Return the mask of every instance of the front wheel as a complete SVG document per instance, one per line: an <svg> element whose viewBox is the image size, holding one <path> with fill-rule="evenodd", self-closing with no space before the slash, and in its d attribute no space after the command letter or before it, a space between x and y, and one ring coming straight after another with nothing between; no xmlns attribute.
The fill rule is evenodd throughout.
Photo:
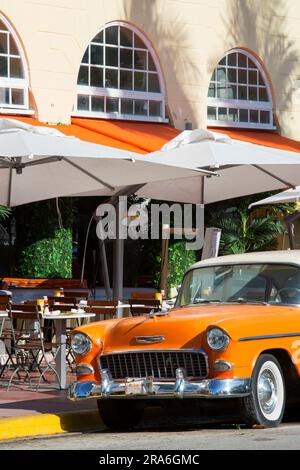
<svg viewBox="0 0 300 470"><path fill-rule="evenodd" d="M97 400L98 410L103 422L109 429L122 431L131 429L137 426L141 420L143 416L144 408L142 404L139 400L132 400L128 399L124 400L112 399L106 399L102 400Z"/></svg>
<svg viewBox="0 0 300 470"><path fill-rule="evenodd" d="M285 386L283 374L279 362L273 355L268 354L264 354L259 357L256 363L252 377L252 387L251 394L240 401L241 407L241 413L243 421L247 426L260 425L264 427L277 427L282 421L285 409Z"/></svg>

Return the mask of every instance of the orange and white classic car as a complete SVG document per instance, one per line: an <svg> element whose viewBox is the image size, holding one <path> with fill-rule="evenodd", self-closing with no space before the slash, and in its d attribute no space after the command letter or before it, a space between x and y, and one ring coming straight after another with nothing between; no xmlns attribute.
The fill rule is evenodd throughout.
<svg viewBox="0 0 300 470"><path fill-rule="evenodd" d="M77 380L70 388L70 399L77 400L92 398L97 399L100 414L105 424L112 429L133 428L141 419L144 408L155 400L211 400L235 400L241 423L250 426L256 424L268 427L278 426L283 418L286 402L299 394L300 356L300 251L274 251L221 257L200 262L192 266L185 275L174 309L170 311L154 312L146 315L96 322L77 328L72 335L72 347L76 357Z"/></svg>

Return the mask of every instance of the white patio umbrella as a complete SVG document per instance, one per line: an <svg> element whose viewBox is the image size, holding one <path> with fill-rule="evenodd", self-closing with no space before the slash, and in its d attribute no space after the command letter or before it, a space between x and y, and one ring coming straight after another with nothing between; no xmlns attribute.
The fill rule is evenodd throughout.
<svg viewBox="0 0 300 470"><path fill-rule="evenodd" d="M113 194L123 187L157 181L173 179L197 174L193 169L165 165L161 162L152 162L152 160L130 152L95 144L89 143L73 137L68 137L56 130L47 127L33 126L11 119L0 119L0 205L15 206L31 202L81 193L93 191L106 195ZM200 174L210 174L203 170Z"/></svg>
<svg viewBox="0 0 300 470"><path fill-rule="evenodd" d="M275 204L288 203L296 203L300 202L300 186L298 186L293 189L290 189L279 193L251 204L249 207L251 208L256 206L263 205Z"/></svg>
<svg viewBox="0 0 300 470"><path fill-rule="evenodd" d="M296 186L300 184L300 154L234 140L225 135L199 129L192 131L185 131L168 143L159 151L148 155L152 162L161 161L169 165L174 165L178 167L199 168L199 167L218 171L220 178L199 177L183 178L171 182L165 181L164 184L150 183L144 186L138 193L142 197L171 201L194 203L209 203L262 192Z"/></svg>
<svg viewBox="0 0 300 470"><path fill-rule="evenodd" d="M150 161L154 163L163 163L171 167L196 169L200 168L219 172L220 178L212 178L208 175L195 175L191 177L182 176L176 180L163 180L146 184L136 193L141 197L185 203L202 203L207 204L232 198L285 188L292 188L300 184L300 154L235 140L225 135L201 129L197 129L193 131L185 131L162 147L160 151L151 153L142 158L146 161ZM90 191L80 195L101 195L101 191Z"/></svg>

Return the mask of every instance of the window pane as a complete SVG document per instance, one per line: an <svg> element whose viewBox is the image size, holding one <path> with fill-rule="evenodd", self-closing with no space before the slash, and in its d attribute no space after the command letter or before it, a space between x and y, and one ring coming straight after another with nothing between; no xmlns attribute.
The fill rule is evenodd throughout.
<svg viewBox="0 0 300 470"><path fill-rule="evenodd" d="M105 72L105 87L112 88L118 88L118 70L110 69L106 69Z"/></svg>
<svg viewBox="0 0 300 470"><path fill-rule="evenodd" d="M115 113L119 112L119 99L117 98L107 98L106 101L106 111L107 113L111 113L115 112Z"/></svg>
<svg viewBox="0 0 300 470"><path fill-rule="evenodd" d="M250 122L254 123L258 123L258 111L256 110L250 110Z"/></svg>
<svg viewBox="0 0 300 470"><path fill-rule="evenodd" d="M259 101L263 101L264 102L268 101L268 97L266 88L259 88Z"/></svg>
<svg viewBox="0 0 300 470"><path fill-rule="evenodd" d="M116 26L110 26L112 27L108 27L105 31L106 37L105 35L106 43L107 44L112 44L117 45L118 43L118 27Z"/></svg>
<svg viewBox="0 0 300 470"><path fill-rule="evenodd" d="M212 98L216 97L216 89L215 85L211 83L209 87L208 96L209 97L214 97Z"/></svg>
<svg viewBox="0 0 300 470"><path fill-rule="evenodd" d="M247 66L247 58L244 54L238 53L238 66L241 67L246 68Z"/></svg>
<svg viewBox="0 0 300 470"><path fill-rule="evenodd" d="M143 41L139 37L137 34L134 34L134 47L137 48L146 49L146 47Z"/></svg>
<svg viewBox="0 0 300 470"><path fill-rule="evenodd" d="M8 75L8 62L7 57L1 57L0 55L0 76L3 77L7 77Z"/></svg>
<svg viewBox="0 0 300 470"><path fill-rule="evenodd" d="M132 90L133 86L133 73L130 71L125 71L121 70L120 73L120 87L121 89Z"/></svg>
<svg viewBox="0 0 300 470"><path fill-rule="evenodd" d="M8 54L7 45L7 39L8 35L5 33L0 33L0 53Z"/></svg>
<svg viewBox="0 0 300 470"><path fill-rule="evenodd" d="M217 70L217 77L216 77L218 82L225 82L226 80L226 70L227 69L218 67Z"/></svg>
<svg viewBox="0 0 300 470"><path fill-rule="evenodd" d="M220 60L219 65L226 65L226 56L224 57Z"/></svg>
<svg viewBox="0 0 300 470"><path fill-rule="evenodd" d="M137 72L135 73L134 74L134 89L138 91L146 91L146 73L141 72Z"/></svg>
<svg viewBox="0 0 300 470"><path fill-rule="evenodd" d="M156 68L152 57L149 51L148 53L148 70L151 71L156 71Z"/></svg>
<svg viewBox="0 0 300 470"><path fill-rule="evenodd" d="M10 54L15 55L19 55L19 51L15 42L11 34L10 35Z"/></svg>
<svg viewBox="0 0 300 470"><path fill-rule="evenodd" d="M233 54L229 54L227 59L228 61L228 66L236 66L237 64L237 54L235 53L231 53Z"/></svg>
<svg viewBox="0 0 300 470"><path fill-rule="evenodd" d="M11 58L10 61L10 77L13 78L23 78L23 70L21 62L21 59L17 58Z"/></svg>
<svg viewBox="0 0 300 470"><path fill-rule="evenodd" d="M227 116L227 108L219 108L218 111L218 119L221 120L226 121L228 119Z"/></svg>
<svg viewBox="0 0 300 470"><path fill-rule="evenodd" d="M217 97L223 99L236 99L236 86L232 85L233 86L225 87L218 87L218 90Z"/></svg>
<svg viewBox="0 0 300 470"><path fill-rule="evenodd" d="M90 67L90 85L94 87L103 87L103 69L99 67Z"/></svg>
<svg viewBox="0 0 300 470"><path fill-rule="evenodd" d="M92 96L91 99L91 107L92 111L99 112L103 112L104 110L104 97L94 96Z"/></svg>
<svg viewBox="0 0 300 470"><path fill-rule="evenodd" d="M259 84L265 86L265 83L263 78L260 72L259 75Z"/></svg>
<svg viewBox="0 0 300 470"><path fill-rule="evenodd" d="M0 20L0 30L7 31L7 28L3 22L3 21Z"/></svg>
<svg viewBox="0 0 300 470"><path fill-rule="evenodd" d="M111 66L118 67L118 48L106 47L105 51L106 55L106 65Z"/></svg>
<svg viewBox="0 0 300 470"><path fill-rule="evenodd" d="M217 118L216 112L216 108L214 107L208 107L207 111L207 115L208 119L212 120L216 120Z"/></svg>
<svg viewBox="0 0 300 470"><path fill-rule="evenodd" d="M91 45L91 64L103 65L103 46L93 45Z"/></svg>
<svg viewBox="0 0 300 470"><path fill-rule="evenodd" d="M97 43L103 43L103 31L99 32L93 39L92 42Z"/></svg>
<svg viewBox="0 0 300 470"><path fill-rule="evenodd" d="M148 91L150 92L159 93L160 91L160 86L158 76L158 74L150 73L148 75Z"/></svg>
<svg viewBox="0 0 300 470"><path fill-rule="evenodd" d="M264 124L270 124L270 112L268 111L260 111L260 122Z"/></svg>
<svg viewBox="0 0 300 470"><path fill-rule="evenodd" d="M248 71L248 83L251 85L257 85L257 80L258 74L257 76L257 71L253 71L252 70Z"/></svg>
<svg viewBox="0 0 300 470"><path fill-rule="evenodd" d="M7 88L0 88L0 103L5 104L10 104L9 91L9 89Z"/></svg>
<svg viewBox="0 0 300 470"><path fill-rule="evenodd" d="M247 87L245 86L239 86L238 89L238 99L242 100L246 100L248 99L247 96Z"/></svg>
<svg viewBox="0 0 300 470"><path fill-rule="evenodd" d="M121 113L124 114L128 114L132 115L133 113L133 107L134 103L133 100L127 99L122 99L121 102Z"/></svg>
<svg viewBox="0 0 300 470"><path fill-rule="evenodd" d="M248 122L248 110L242 109L240 109L239 114L239 118L240 122Z"/></svg>
<svg viewBox="0 0 300 470"><path fill-rule="evenodd" d="M250 68L257 69L257 68L253 61L249 58L248 59L248 68Z"/></svg>
<svg viewBox="0 0 300 470"><path fill-rule="evenodd" d="M134 56L134 68L137 69L147 70L146 55L146 51L135 51Z"/></svg>
<svg viewBox="0 0 300 470"><path fill-rule="evenodd" d="M152 116L161 116L161 102L153 101L149 101L149 115Z"/></svg>
<svg viewBox="0 0 300 470"><path fill-rule="evenodd" d="M88 66L81 66L79 71L78 80L78 84L81 85L88 85Z"/></svg>
<svg viewBox="0 0 300 470"><path fill-rule="evenodd" d="M259 90L255 87L249 87L249 100L253 101L257 101L258 97L257 94L257 90Z"/></svg>
<svg viewBox="0 0 300 470"><path fill-rule="evenodd" d="M229 121L236 122L238 121L238 113L237 109L229 109L228 118Z"/></svg>
<svg viewBox="0 0 300 470"><path fill-rule="evenodd" d="M89 64L89 46L86 50L82 59L82 63Z"/></svg>
<svg viewBox="0 0 300 470"><path fill-rule="evenodd" d="M237 70L235 69L230 69L229 67L228 72L228 81L232 83L236 83L237 81Z"/></svg>
<svg viewBox="0 0 300 470"><path fill-rule="evenodd" d="M23 89L12 89L12 104L17 105L24 105L24 93Z"/></svg>
<svg viewBox="0 0 300 470"><path fill-rule="evenodd" d="M245 84L247 83L247 71L245 70L239 70L238 73L238 83Z"/></svg>
<svg viewBox="0 0 300 470"><path fill-rule="evenodd" d="M133 33L129 29L122 27L120 29L120 45L132 47L133 43Z"/></svg>
<svg viewBox="0 0 300 470"><path fill-rule="evenodd" d="M133 65L133 61L132 57L133 55L133 51L129 49L120 49L120 67L123 68L128 68L132 69Z"/></svg>
<svg viewBox="0 0 300 470"><path fill-rule="evenodd" d="M78 110L84 110L89 111L89 96L85 95L78 95L77 102L77 106Z"/></svg>
<svg viewBox="0 0 300 470"><path fill-rule="evenodd" d="M147 101L145 100L135 100L135 114L138 115L147 115L147 108L148 110Z"/></svg>

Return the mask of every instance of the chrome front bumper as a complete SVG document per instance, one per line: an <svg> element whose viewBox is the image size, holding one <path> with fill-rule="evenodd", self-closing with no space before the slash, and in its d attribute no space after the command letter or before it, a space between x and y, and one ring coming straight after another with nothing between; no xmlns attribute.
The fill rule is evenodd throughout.
<svg viewBox="0 0 300 470"><path fill-rule="evenodd" d="M91 398L101 399L110 398L156 399L171 398L235 398L249 395L251 391L251 378L237 379L223 379L201 380L197 382L190 382L184 379L184 373L182 369L176 369L176 380L172 382L155 381L151 378L147 378L143 380L137 379L129 379L125 382L117 382L112 380L107 370L101 370L102 379L101 383L92 381L82 382L74 382L69 389L69 399L74 401Z"/></svg>

